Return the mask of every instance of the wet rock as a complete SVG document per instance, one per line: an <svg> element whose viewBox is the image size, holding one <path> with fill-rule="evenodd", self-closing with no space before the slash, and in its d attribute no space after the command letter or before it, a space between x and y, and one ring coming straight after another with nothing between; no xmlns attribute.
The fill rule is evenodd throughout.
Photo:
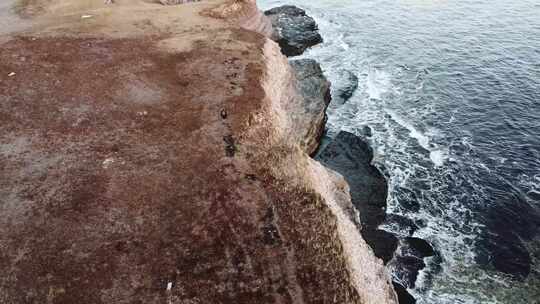
<svg viewBox="0 0 540 304"><path fill-rule="evenodd" d="M316 158L326 166L342 175L348 183L350 187L351 196L353 205L358 209L362 228L362 234L377 256L386 262L392 257L397 245L397 239L391 234L381 230L377 230L378 226L384 221L386 214L387 183L384 177L378 169L371 164L373 157L373 152L369 145L359 137L349 132L342 131L337 136Z"/></svg>
<svg viewBox="0 0 540 304"><path fill-rule="evenodd" d="M406 217L400 215L394 214L387 214L385 225L392 227L392 231L396 231L399 235L412 236L415 231L419 229L416 223L412 220Z"/></svg>
<svg viewBox="0 0 540 304"><path fill-rule="evenodd" d="M295 126L294 128L298 133L293 135L298 138L298 141L308 154L313 154L317 149L325 129L326 119L326 110L331 100L330 89L330 83L326 78L320 66L315 60L307 59L289 61L297 81L297 91L302 97L301 101L293 111L291 118Z"/></svg>
<svg viewBox="0 0 540 304"><path fill-rule="evenodd" d="M398 297L399 304L415 304L416 300L413 296L408 293L407 289L400 284L396 282L393 282L393 286L396 293Z"/></svg>
<svg viewBox="0 0 540 304"><path fill-rule="evenodd" d="M371 127L367 126L365 126L362 128L362 132L364 136L368 138L372 137L373 134L372 131Z"/></svg>
<svg viewBox="0 0 540 304"><path fill-rule="evenodd" d="M414 237L407 237L400 240L400 244L393 260L389 264L391 270L393 275L400 284L407 288L414 288L419 271L426 267L424 260L427 257L436 256L437 260L440 260L440 257L429 243L422 239Z"/></svg>
<svg viewBox="0 0 540 304"><path fill-rule="evenodd" d="M346 70L341 70L339 76L339 81L337 81L340 85L335 87L333 94L333 99L336 104L344 104L352 97L354 93L357 89L359 84L359 80L357 76L352 71Z"/></svg>
<svg viewBox="0 0 540 304"><path fill-rule="evenodd" d="M384 221L387 195L387 184L385 179L378 169L371 164L373 153L371 147L359 137L349 132L341 131L337 136L316 158L328 167L343 175L349 184L353 204L359 211L363 230L369 229L374 230Z"/></svg>
<svg viewBox="0 0 540 304"><path fill-rule="evenodd" d="M287 56L297 56L302 54L306 49L322 42L323 40L318 31L318 27L314 19L306 14L304 10L294 6L286 5L270 9L264 13L271 21L274 31L272 35L273 40L279 43L283 53Z"/></svg>
<svg viewBox="0 0 540 304"><path fill-rule="evenodd" d="M403 246L402 249L403 254L420 258L429 257L435 255L435 251L431 245L426 241L422 239L414 237L408 237L401 241Z"/></svg>
<svg viewBox="0 0 540 304"><path fill-rule="evenodd" d="M393 258L394 253L396 250L399 242L397 237L393 234L383 230L377 229L375 230L366 230L362 231L362 236L371 247L373 249L375 256L383 260L383 263L386 264Z"/></svg>
<svg viewBox="0 0 540 304"><path fill-rule="evenodd" d="M423 259L412 256L396 256L390 263L390 267L395 278L397 282L407 288L414 288L417 277L419 271L423 269L426 265L423 260Z"/></svg>

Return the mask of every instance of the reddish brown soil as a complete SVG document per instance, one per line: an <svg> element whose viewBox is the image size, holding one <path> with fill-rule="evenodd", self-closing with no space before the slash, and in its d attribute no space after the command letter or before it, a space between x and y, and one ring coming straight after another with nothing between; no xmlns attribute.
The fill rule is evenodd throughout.
<svg viewBox="0 0 540 304"><path fill-rule="evenodd" d="M255 148L254 141L271 133L260 126L253 126L253 115L268 111L264 92L259 84L266 68L262 56L263 36L238 29L231 30L230 41L199 41L191 52L170 53L155 47L161 37L115 39L105 38L17 37L1 45L0 64L0 303L357 303L359 297L350 286L335 228L335 220L315 193L289 186L287 182L272 177L267 169L272 163L262 151L268 147ZM248 45L247 49L223 46Z"/></svg>

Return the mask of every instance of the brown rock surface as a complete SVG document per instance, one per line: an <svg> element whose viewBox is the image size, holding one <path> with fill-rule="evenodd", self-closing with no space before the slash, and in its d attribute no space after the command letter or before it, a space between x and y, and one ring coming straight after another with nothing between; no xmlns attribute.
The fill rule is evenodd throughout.
<svg viewBox="0 0 540 304"><path fill-rule="evenodd" d="M353 213L345 181L308 157L291 134L296 127L284 110L285 104L296 100L290 68L276 45L252 29L264 33L266 21L245 12L257 12L254 2L215 0L172 6L142 1L115 1L113 5L98 1L23 0L18 10L26 19L25 27L0 31L0 303L395 303L395 296L381 263L375 259L351 220Z"/></svg>

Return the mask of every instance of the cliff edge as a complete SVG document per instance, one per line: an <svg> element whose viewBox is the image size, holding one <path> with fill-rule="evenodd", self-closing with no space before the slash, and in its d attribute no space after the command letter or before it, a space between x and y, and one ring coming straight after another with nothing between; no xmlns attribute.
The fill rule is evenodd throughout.
<svg viewBox="0 0 540 304"><path fill-rule="evenodd" d="M360 236L345 179L309 157L310 148L294 134L315 134L306 130L305 120L291 119L304 100L298 90L298 80L276 43L266 37L272 32L267 19L259 12L254 1L213 0L171 5L142 0L90 1L63 0L30 0L13 3L17 14L10 17L21 25L0 29L0 218L0 303L396 303L396 297L385 269Z"/></svg>

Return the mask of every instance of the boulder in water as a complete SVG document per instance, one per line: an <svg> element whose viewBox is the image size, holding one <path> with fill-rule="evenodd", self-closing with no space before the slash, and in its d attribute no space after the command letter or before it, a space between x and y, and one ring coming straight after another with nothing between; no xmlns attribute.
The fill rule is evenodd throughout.
<svg viewBox="0 0 540 304"><path fill-rule="evenodd" d="M407 289L400 284L396 282L393 282L393 286L396 293L398 297L398 300L400 304L415 304L416 300L413 296L408 293Z"/></svg>
<svg viewBox="0 0 540 304"><path fill-rule="evenodd" d="M377 168L371 164L373 157L373 152L370 146L359 137L354 134L345 131L341 131L336 137L316 158L328 167L344 176L349 184L353 204L359 210L362 227L363 230L375 230L384 221L386 213L387 184L385 178Z"/></svg>
<svg viewBox="0 0 540 304"><path fill-rule="evenodd" d="M355 73L349 70L342 70L339 74L339 81L335 82L337 83L333 92L333 99L336 104L344 104L352 97L354 93L358 88L359 84L359 80Z"/></svg>
<svg viewBox="0 0 540 304"><path fill-rule="evenodd" d="M417 224L412 220L406 217L396 214L387 214L385 225L392 227L391 231L395 231L398 234L404 236L412 236L415 231L419 228Z"/></svg>
<svg viewBox="0 0 540 304"><path fill-rule="evenodd" d="M418 258L413 256L397 256L390 262L390 266L393 270L393 274L397 281L402 285L407 288L414 288L419 271L423 269L426 265L422 258Z"/></svg>
<svg viewBox="0 0 540 304"><path fill-rule="evenodd" d="M383 263L386 264L392 259L395 251L396 251L399 241L397 237L393 234L384 230L376 229L372 230L367 229L362 231L362 236L374 251L374 255L383 260Z"/></svg>
<svg viewBox="0 0 540 304"><path fill-rule="evenodd" d="M349 132L341 131L337 136L316 158L326 166L339 173L345 178L349 185L353 204L359 212L362 229L361 234L373 250L376 256L382 259L386 263L392 258L398 243L398 239L391 233L378 229L378 226L385 220L386 212L387 184L385 178L377 168L371 164L373 157L373 152L369 145L359 137Z"/></svg>
<svg viewBox="0 0 540 304"><path fill-rule="evenodd" d="M373 133L371 127L370 127L366 125L362 127L362 132L363 136L367 137L368 138L372 137L373 135Z"/></svg>
<svg viewBox="0 0 540 304"><path fill-rule="evenodd" d="M414 237L406 237L402 242L403 246L402 250L404 251L407 250L407 255L414 256L420 258L434 256L436 253L432 246L426 241L422 239Z"/></svg>
<svg viewBox="0 0 540 304"><path fill-rule="evenodd" d="M306 14L305 10L299 8L295 6L287 5L270 9L264 13L270 19L274 29L272 37L276 42L278 42L282 50L282 53L289 57L301 55L306 49L322 42L323 40L318 31L318 26L314 19Z"/></svg>

